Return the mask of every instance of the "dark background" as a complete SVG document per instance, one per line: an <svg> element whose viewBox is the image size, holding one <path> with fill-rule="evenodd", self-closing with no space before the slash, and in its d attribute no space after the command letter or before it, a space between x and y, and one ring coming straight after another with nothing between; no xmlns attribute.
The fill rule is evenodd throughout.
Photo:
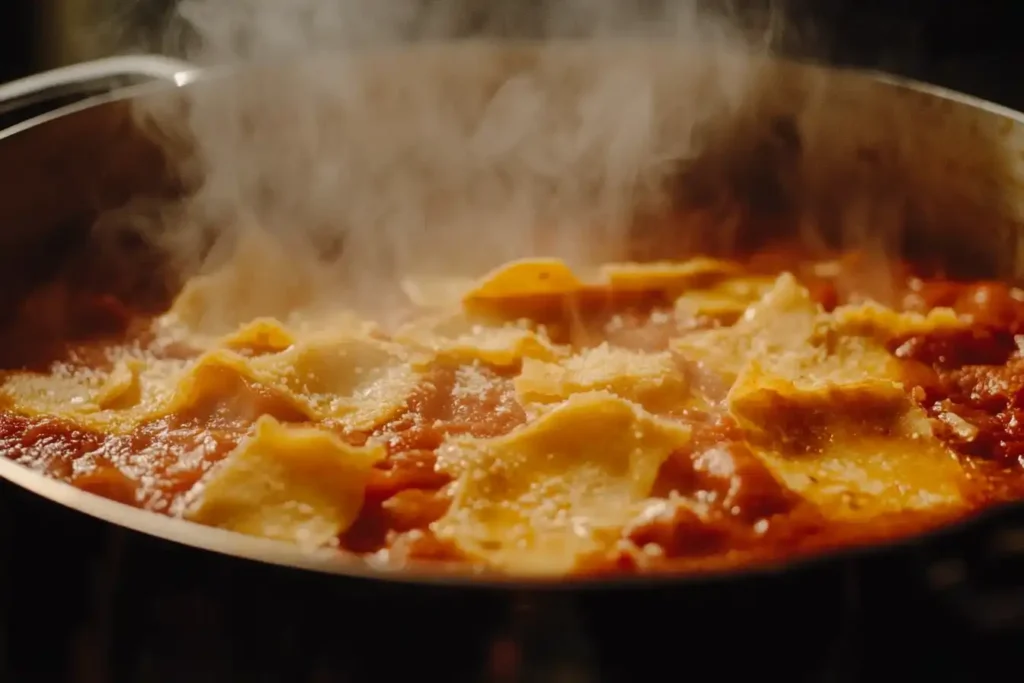
<svg viewBox="0 0 1024 683"><path fill-rule="evenodd" d="M36 35L34 29L34 4L29 0L22 2L15 0L9 0L2 12L0 20L0 80L6 81L24 73L34 70L35 56L33 52Z"/></svg>
<svg viewBox="0 0 1024 683"><path fill-rule="evenodd" d="M731 0L742 12L750 12L770 2L787 16L787 29L780 36L780 47L788 53L822 59L829 62L879 68L945 85L1024 108L1024 80L1015 76L1024 66L1021 32L1024 27L1024 3L1019 0L785 0ZM0 12L0 81L104 52L102 46L88 45L81 37L95 32L92 27L115 13L138 26L131 39L137 42L146 37L147 18L161 17L174 0L4 0ZM713 6L729 0L707 0ZM158 36L154 30L147 35L154 41Z"/></svg>
<svg viewBox="0 0 1024 683"><path fill-rule="evenodd" d="M793 0L790 12L805 33L794 41L794 52L822 57L831 62L878 68L961 90L1018 107L1024 107L1024 83L1018 75L1024 66L1024 44L1021 37L1024 24L1024 3L1019 0L904 0Z"/></svg>

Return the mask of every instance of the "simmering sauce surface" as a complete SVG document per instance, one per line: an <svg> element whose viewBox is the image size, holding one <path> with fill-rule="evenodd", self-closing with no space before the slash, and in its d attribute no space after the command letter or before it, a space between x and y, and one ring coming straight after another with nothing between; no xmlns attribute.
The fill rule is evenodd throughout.
<svg viewBox="0 0 1024 683"><path fill-rule="evenodd" d="M46 309L44 296L0 340L0 450L10 459L87 491L151 511L244 533L401 562L431 559L520 574L692 572L755 564L918 533L1024 496L1024 293L999 282L959 282L916 275L908 265L891 266L883 273L855 253L813 262L779 251L735 262L707 259L649 264L614 264L586 277L553 260L513 262L476 282L408 283L409 313L388 327L313 306L299 295L266 306L233 304L246 269L237 263L189 283L166 314L141 317L110 298L80 294L73 307L81 319L52 335L61 344L32 344L28 330L54 329L28 319Z"/></svg>

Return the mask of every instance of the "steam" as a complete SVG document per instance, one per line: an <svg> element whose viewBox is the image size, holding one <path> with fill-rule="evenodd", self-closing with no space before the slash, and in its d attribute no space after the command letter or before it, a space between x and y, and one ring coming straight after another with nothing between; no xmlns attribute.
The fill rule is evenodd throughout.
<svg viewBox="0 0 1024 683"><path fill-rule="evenodd" d="M759 58L767 44L765 32L744 30L731 12L703 10L696 1L547 0L536 2L469 0L182 0L168 32L168 46L203 67L230 67L230 77L213 77L188 89L187 101L148 102L141 114L164 135L188 147L191 192L161 237L188 274L219 266L244 242L263 244L266 277L252 290L303 277L323 280L319 289L352 306L379 310L398 279L416 274L477 275L505 260L532 255L559 256L580 267L623 256L637 217L657 213L667 206L666 183L681 163L700 155L712 129L738 112L757 80ZM648 40L668 47L652 64Z"/></svg>

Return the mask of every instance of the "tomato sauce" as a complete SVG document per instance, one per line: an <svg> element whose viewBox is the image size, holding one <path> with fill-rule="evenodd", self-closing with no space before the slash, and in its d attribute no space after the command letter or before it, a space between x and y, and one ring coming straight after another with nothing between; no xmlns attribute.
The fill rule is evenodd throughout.
<svg viewBox="0 0 1024 683"><path fill-rule="evenodd" d="M1024 294L1004 283L967 283L916 275L903 263L889 267L881 281L862 258L847 254L828 262L805 262L782 252L761 255L747 264L750 273L794 272L824 309L873 298L900 311L922 312L948 305L972 322L968 330L932 332L893 340L890 352L902 363L908 395L930 416L935 434L971 467L977 484L971 501L979 507L1024 496ZM945 516L910 513L860 526L829 523L806 501L782 484L746 443L741 429L727 416L689 408L670 415L693 428L689 448L672 454L661 468L652 494L666 503L622 531L627 549L589 561L583 572L610 573L644 570L701 571L911 533L949 521ZM285 422L300 423L307 418L259 386L234 377L231 391L191 408L188 412L141 425L128 435L105 435L55 418L26 416L0 408L0 450L12 460L98 495L163 514L181 515L188 491L239 443L259 415L270 414ZM464 390L457 367L440 363L431 367L401 413L371 433L337 431L355 446L373 439L386 443L388 455L371 473L360 519L339 538L342 548L363 554L389 549L405 558L460 560L457 550L432 536L428 527L448 510L451 478L436 467L436 449L450 436L492 437L505 435L528 419L512 388L516 369L474 365L477 390ZM599 343L646 351L664 350L681 324L664 298L640 296L620 300L593 296L568 308L548 302L541 311L554 340L587 346ZM102 297L83 307L75 326L95 331L93 337L60 330L61 348L28 348L24 334L0 334L2 367L38 367L43 354L101 366L105 346L130 339L146 344L145 330L123 305ZM685 323L707 328L731 324L733 320L708 318ZM49 329L38 320L29 320L21 331ZM165 353L187 358L190 349L168 348Z"/></svg>

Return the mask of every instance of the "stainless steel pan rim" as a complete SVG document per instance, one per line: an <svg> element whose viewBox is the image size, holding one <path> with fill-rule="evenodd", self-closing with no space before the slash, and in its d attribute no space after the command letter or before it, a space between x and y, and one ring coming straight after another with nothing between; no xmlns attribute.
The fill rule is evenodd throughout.
<svg viewBox="0 0 1024 683"><path fill-rule="evenodd" d="M181 545L251 561L343 577L403 583L520 590L554 589L565 590L647 587L658 584L711 583L798 570L822 563L873 555L896 545L913 547L1000 513L1002 508L993 508L957 523L918 536L755 567L694 575L635 575L607 578L572 578L528 577L479 572L463 567L420 562L397 566L375 557L362 558L333 550L307 551L287 543L241 535L138 509L73 487L0 456L0 478L45 499L119 527ZM29 129L107 103L137 97L159 88L181 87L225 73L205 71L180 62L152 56L138 56L95 61L64 68L0 86L0 107L9 99L31 98L42 91L74 89L76 84L125 74L152 78L159 82L123 88L111 93L88 98L0 131L0 140ZM852 75L969 107L1024 125L1024 114L990 102L940 87L875 72L845 70Z"/></svg>
<svg viewBox="0 0 1024 683"><path fill-rule="evenodd" d="M982 110L997 116L1019 122L1024 124L1024 113L981 98L942 87L877 71L859 70L850 70L851 73L858 73L867 78L901 88L914 91L942 99L962 104L975 109Z"/></svg>
<svg viewBox="0 0 1024 683"><path fill-rule="evenodd" d="M799 571L833 563L872 557L893 548L912 548L927 544L931 539L953 534L1000 515L1014 504L992 508L954 523L908 538L897 538L866 546L857 546L749 567L715 572L681 575L667 573L641 574L607 577L537 577L478 572L459 565L441 565L425 562L413 562L403 565L390 565L382 559L360 557L331 550L307 551L288 543L247 536L135 508L79 489L48 477L0 456L0 478L52 502L128 530L200 550L271 565L355 579L368 579L395 583L525 591L626 589L678 584L714 584Z"/></svg>
<svg viewBox="0 0 1024 683"><path fill-rule="evenodd" d="M167 81L179 86L185 85L193 80L197 73L193 66L177 60L157 55L128 55L111 57L65 66L6 83L0 85L0 102L5 103L24 97L35 96L44 92L63 87L76 87L93 80L131 76L135 76Z"/></svg>
<svg viewBox="0 0 1024 683"><path fill-rule="evenodd" d="M0 85L0 112L16 110L57 97L83 95L84 99L71 105L60 107L12 126L0 132L0 137L6 137L50 119L55 118L114 99L139 95L156 87L178 87L186 85L201 77L201 71L185 62L157 55L127 55L107 58L61 67ZM151 82L123 88L124 79L136 81L146 80ZM103 94L88 96L89 92L97 88L104 90Z"/></svg>

